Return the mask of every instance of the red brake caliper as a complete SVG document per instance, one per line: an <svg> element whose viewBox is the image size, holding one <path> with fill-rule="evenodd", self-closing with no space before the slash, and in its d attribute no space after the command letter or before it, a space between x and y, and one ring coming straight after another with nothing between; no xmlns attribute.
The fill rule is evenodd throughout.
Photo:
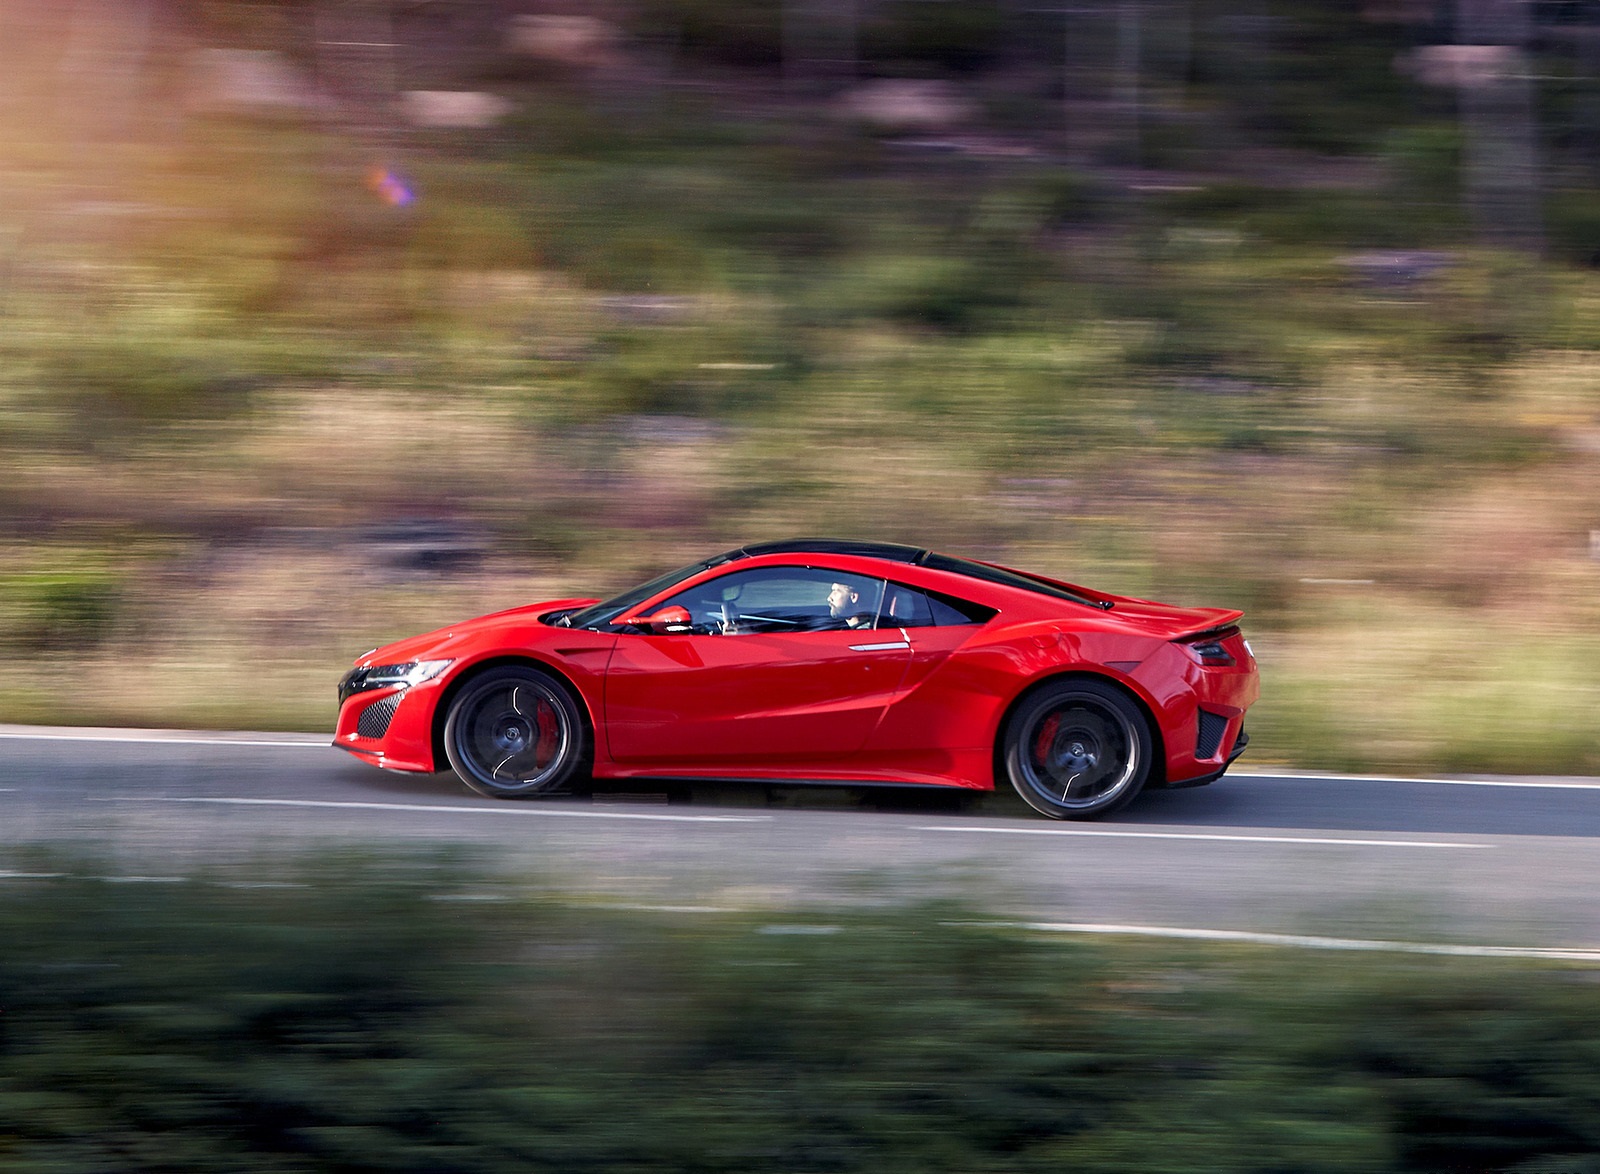
<svg viewBox="0 0 1600 1174"><path fill-rule="evenodd" d="M559 724L553 708L549 703L541 703L538 707L536 717L538 740L535 752L535 767L542 770L553 760L559 735Z"/></svg>
<svg viewBox="0 0 1600 1174"><path fill-rule="evenodd" d="M1047 766L1050 756L1050 752L1061 721L1059 714L1051 714L1040 727L1034 740L1033 755L1036 762L1043 766Z"/></svg>

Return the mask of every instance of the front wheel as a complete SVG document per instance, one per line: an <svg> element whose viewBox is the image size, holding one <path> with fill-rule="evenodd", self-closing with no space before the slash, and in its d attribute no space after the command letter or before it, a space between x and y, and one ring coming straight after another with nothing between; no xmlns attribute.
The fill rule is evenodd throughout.
<svg viewBox="0 0 1600 1174"><path fill-rule="evenodd" d="M1147 720L1134 702L1114 687L1091 680L1073 680L1045 686L1024 701L1006 724L1002 745L1007 774L1022 799L1041 814L1054 819L1091 819L1119 809L1139 794L1149 774L1154 747Z"/></svg>
<svg viewBox="0 0 1600 1174"><path fill-rule="evenodd" d="M536 669L513 666L490 670L469 681L452 703L445 725L444 744L450 764L468 787L489 797L516 798L562 792L578 772L585 750L585 730L576 705L566 688L553 677Z"/></svg>

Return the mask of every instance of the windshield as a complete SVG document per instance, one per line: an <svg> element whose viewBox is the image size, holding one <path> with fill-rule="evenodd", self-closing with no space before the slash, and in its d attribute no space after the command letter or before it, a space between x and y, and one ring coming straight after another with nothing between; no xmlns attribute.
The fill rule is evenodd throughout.
<svg viewBox="0 0 1600 1174"><path fill-rule="evenodd" d="M729 560L727 555L719 555L713 558L700 561L657 577L647 582L567 617L566 627L600 629L617 617L660 592L693 575Z"/></svg>

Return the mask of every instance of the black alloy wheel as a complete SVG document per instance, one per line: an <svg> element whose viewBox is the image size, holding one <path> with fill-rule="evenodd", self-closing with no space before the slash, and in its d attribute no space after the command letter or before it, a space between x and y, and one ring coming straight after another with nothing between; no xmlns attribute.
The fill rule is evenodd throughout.
<svg viewBox="0 0 1600 1174"><path fill-rule="evenodd" d="M1007 774L1022 799L1041 814L1054 819L1090 819L1113 812L1131 801L1145 785L1153 758L1153 742L1147 721L1137 705L1116 687L1091 680L1072 680L1044 686L1025 700L1007 722L1002 745Z"/></svg>
<svg viewBox="0 0 1600 1174"><path fill-rule="evenodd" d="M567 792L578 770L585 752L585 730L575 702L564 686L552 676L533 668L513 666L489 670L469 680L450 706L444 734L445 751L453 769L471 789L490 797L514 798Z"/></svg>

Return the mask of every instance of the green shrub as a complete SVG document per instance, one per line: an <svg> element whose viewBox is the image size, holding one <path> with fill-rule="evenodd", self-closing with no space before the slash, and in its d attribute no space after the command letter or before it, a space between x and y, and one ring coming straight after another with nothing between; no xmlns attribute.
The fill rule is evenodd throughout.
<svg viewBox="0 0 1600 1174"><path fill-rule="evenodd" d="M1546 218L1550 244L1553 251L1564 257L1592 267L1600 266L1600 205L1591 189L1553 191L1546 200Z"/></svg>
<svg viewBox="0 0 1600 1174"><path fill-rule="evenodd" d="M132 431L182 420L201 420L237 412L246 405L254 379L229 370L199 346L186 353L163 341L111 334L91 334L59 345L41 356L39 378L43 389L52 400L70 405L76 415L75 441L86 446L116 448Z"/></svg>
<svg viewBox="0 0 1600 1174"><path fill-rule="evenodd" d="M1464 146L1464 136L1459 126L1451 123L1430 123L1396 129L1386 136L1382 155L1395 174L1403 198L1447 204L1459 199L1460 171Z"/></svg>
<svg viewBox="0 0 1600 1174"><path fill-rule="evenodd" d="M20 1174L66 1169L142 1171L655 1171L1010 1172L1410 1171L1542 1169L1600 1152L1600 988L1560 968L1446 959L1282 955L1237 948L1034 937L961 907L804 910L675 920L564 902L454 862L399 857L226 868L186 877L124 877L105 862L9 859L0 933L0 1168Z"/></svg>
<svg viewBox="0 0 1600 1174"><path fill-rule="evenodd" d="M67 560L52 568L34 568L0 573L0 647L15 652L81 651L91 649L107 640L114 630L123 592L120 576L95 560Z"/></svg>
<svg viewBox="0 0 1600 1174"><path fill-rule="evenodd" d="M998 266L973 258L957 256L874 256L845 266L839 280L815 295L820 308L830 316L876 318L897 323L959 333L974 331L995 322L997 313L1022 306L1025 292L1015 273L1007 274Z"/></svg>

